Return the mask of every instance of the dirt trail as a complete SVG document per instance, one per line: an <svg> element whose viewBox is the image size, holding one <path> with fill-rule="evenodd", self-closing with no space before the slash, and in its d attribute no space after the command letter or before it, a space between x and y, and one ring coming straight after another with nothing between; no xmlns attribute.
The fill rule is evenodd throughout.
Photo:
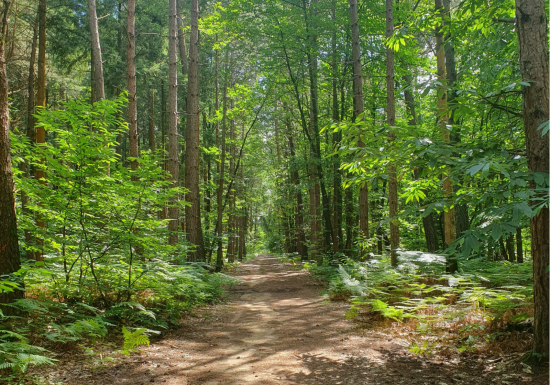
<svg viewBox="0 0 550 385"><path fill-rule="evenodd" d="M262 255L240 266L233 275L242 280L240 284L232 288L229 302L201 312L201 317L190 317L183 321L182 326L145 350L141 355L130 358L112 368L90 373L84 383L82 377L69 384L146 384L153 383L178 384L255 384L259 385L316 384L430 384L439 385L462 384L500 384L533 383L533 377L521 373L508 380L483 371L483 366L475 361L467 363L446 362L412 357L404 346L398 341L377 333L358 330L353 322L345 320L344 312L350 307L344 303L329 303L320 294L320 287L311 280L306 272L298 271L291 265L281 263L274 257Z"/></svg>

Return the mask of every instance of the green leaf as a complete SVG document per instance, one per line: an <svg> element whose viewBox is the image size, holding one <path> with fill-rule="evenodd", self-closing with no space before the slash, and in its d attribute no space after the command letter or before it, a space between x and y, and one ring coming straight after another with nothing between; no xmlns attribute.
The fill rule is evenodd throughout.
<svg viewBox="0 0 550 385"><path fill-rule="evenodd" d="M550 127L550 120L549 122L548 120L539 125L539 126L537 129L537 131L541 131L541 136L545 136L549 131Z"/></svg>

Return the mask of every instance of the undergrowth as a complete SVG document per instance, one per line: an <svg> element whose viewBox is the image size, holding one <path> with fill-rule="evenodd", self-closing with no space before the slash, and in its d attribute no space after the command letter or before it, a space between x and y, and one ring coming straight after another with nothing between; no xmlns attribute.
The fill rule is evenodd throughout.
<svg viewBox="0 0 550 385"><path fill-rule="evenodd" d="M372 257L366 262L348 261L336 267L305 263L304 267L316 276L328 282L328 294L332 300L350 300L351 306L345 318L354 319L369 328L388 330L405 340L412 353L423 355L458 352L464 354L502 351L525 352L530 348L532 333L533 301L532 263L513 264L505 261L491 262L481 259L464 261L459 272L452 275L445 274L444 258L434 254L418 252L401 252L399 265L392 268L388 257Z"/></svg>

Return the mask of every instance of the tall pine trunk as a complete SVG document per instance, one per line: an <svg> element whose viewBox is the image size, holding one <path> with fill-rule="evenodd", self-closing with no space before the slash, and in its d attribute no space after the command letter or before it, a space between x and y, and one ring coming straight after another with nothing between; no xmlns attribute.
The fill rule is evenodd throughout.
<svg viewBox="0 0 550 385"><path fill-rule="evenodd" d="M139 148L138 143L139 143L137 123L136 79L135 58L135 0L127 0L127 27L126 31L127 37L126 63L127 71L128 110L129 146L130 157L135 158L131 160L131 169L135 171L138 167Z"/></svg>
<svg viewBox="0 0 550 385"><path fill-rule="evenodd" d="M455 241L455 231L454 208L451 208L452 203L453 189L449 171L445 170L442 175L443 185L443 193L447 199L448 209L443 213L444 221L444 246L447 247ZM444 24L444 9L442 0L435 0L435 8L440 20L440 25L436 27L435 33L436 41L437 79L442 84L446 84L445 49L443 35L441 31ZM439 126L445 143L450 143L450 134L447 128L448 121L447 106L447 91L445 87L440 87L438 91L438 116ZM446 269L448 273L454 273L457 269L457 264L454 256L450 256L447 261L447 265Z"/></svg>
<svg viewBox="0 0 550 385"><path fill-rule="evenodd" d="M398 207L397 178L396 164L393 162L389 164L388 176L389 182L388 186L390 227L390 247L391 265L396 266L398 262L397 257L397 248L399 244L399 230ZM395 82L394 51L390 47L386 47L386 77L387 103L386 107L388 130L389 130L388 141L391 143L395 141L395 134L394 130L395 122ZM393 0L386 0L386 38L393 36Z"/></svg>
<svg viewBox="0 0 550 385"><path fill-rule="evenodd" d="M37 100L37 107L46 108L46 0L40 0L38 9L39 29L38 38L39 42L38 53L38 77ZM38 236L35 241L35 245L36 249L35 254L35 259L38 261L43 261L43 249L44 243L43 239ZM36 144L39 147L45 143L45 131L43 126L41 126L36 128L35 136ZM40 184L45 184L45 173L44 168L39 167L35 167L35 179L39 181ZM37 214L36 217L36 224L38 228L45 230L45 223L43 218Z"/></svg>
<svg viewBox="0 0 550 385"><path fill-rule="evenodd" d="M169 0L169 59L168 104L167 110L168 118L168 158L166 161L166 168L173 180L172 187L177 187L179 183L178 141L177 88L177 19L176 0ZM171 204L168 210L169 226L169 244L174 245L178 242L178 231L179 209L175 204Z"/></svg>
<svg viewBox="0 0 550 385"><path fill-rule="evenodd" d="M186 195L186 199L190 204L186 209L186 218L187 240L196 247L194 251L189 254L188 259L191 261L204 261L205 257L204 250L204 244L201 221L200 208L199 173L199 80L198 76L199 58L199 32L198 28L199 10L199 0L191 0L191 22L188 77L187 92L187 116L185 137L186 141L185 164L185 186L189 192Z"/></svg>
<svg viewBox="0 0 550 385"><path fill-rule="evenodd" d="M360 44L359 29L357 11L357 0L349 0L350 10L350 20L352 36L352 49L353 71L353 109L355 119L363 119L364 108L363 85L361 62ZM359 194L359 209L360 237L362 241L369 239L369 235L368 210L369 206L368 187L366 182L360 187ZM359 135L357 142L358 147L364 147L364 144ZM348 236L347 244L347 248L351 247L351 241ZM361 256L366 251L361 247Z"/></svg>
<svg viewBox="0 0 550 385"><path fill-rule="evenodd" d="M228 81L227 77L228 67L228 59L229 51L226 51L225 57L223 94L222 99L222 122L220 144L221 149L220 160L220 169L217 193L217 248L216 271L219 272L223 267L223 197L225 173L226 144L227 108L227 97Z"/></svg>
<svg viewBox="0 0 550 385"><path fill-rule="evenodd" d="M92 72L94 76L94 81L93 86L95 97L95 101L105 100L104 81L101 49L98 28L98 20L96 10L96 0L88 0L88 17L89 21L91 42L92 58Z"/></svg>
<svg viewBox="0 0 550 385"><path fill-rule="evenodd" d="M0 219L0 275L5 276L13 273L19 270L21 266L20 262L15 205L13 175L11 166L10 145L10 127L9 114L8 83L6 74L5 49L5 39L8 27L8 15L11 3L10 1L3 0L2 17L0 33L2 34L0 40ZM17 290L10 292L5 292L0 293L0 304L5 304L10 302L23 296L23 291ZM1 306L5 314L9 314L13 308Z"/></svg>
<svg viewBox="0 0 550 385"><path fill-rule="evenodd" d="M520 73L523 80L531 84L527 87L523 86L523 118L526 143L526 151L529 170L535 173L544 173L548 178L549 170L549 136L547 132L541 139L541 132L537 129L544 123L549 121L549 89L548 30L544 0L516 0L516 18L519 47ZM531 251L533 262L534 294L535 313L534 318L534 339L533 352L548 357L549 347L549 242L549 211L547 207L541 209L537 215L531 219L530 227L531 233ZM548 199L548 189L544 193L540 193L540 198Z"/></svg>

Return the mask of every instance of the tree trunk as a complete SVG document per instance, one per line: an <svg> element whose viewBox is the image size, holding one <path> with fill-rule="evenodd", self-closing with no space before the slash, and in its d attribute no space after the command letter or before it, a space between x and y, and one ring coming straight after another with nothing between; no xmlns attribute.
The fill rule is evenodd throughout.
<svg viewBox="0 0 550 385"><path fill-rule="evenodd" d="M455 230L454 209L450 207L452 204L453 186L448 171L444 171L442 176L443 184L443 192L448 201L449 208L444 213L444 243L446 248L455 241ZM436 27L435 33L436 39L437 79L442 84L446 84L445 56L445 51L443 35L441 29L444 23L444 9L442 0L435 0L435 7L441 18L441 26ZM447 128L448 121L447 106L447 92L445 87L441 87L438 91L438 105L439 125L443 138L446 143L450 143L450 134ZM454 273L457 269L457 264L454 256L450 256L447 261L446 269L448 273Z"/></svg>
<svg viewBox="0 0 550 385"><path fill-rule="evenodd" d="M46 0L40 0L38 9L39 27L39 32L38 37L39 41L38 46L38 77L37 100L37 107L46 108ZM37 250L35 252L35 259L38 261L44 261L43 251L44 241L39 236L35 238L35 246ZM45 143L45 131L43 126L41 126L36 128L35 137L37 146L39 147ZM40 184L45 184L45 177L46 177L44 169L40 167L35 167L35 179L39 181ZM45 224L44 220L40 215L36 215L36 224L38 228L45 229Z"/></svg>
<svg viewBox="0 0 550 385"><path fill-rule="evenodd" d="M450 135L450 141L453 143L459 143L461 139L460 136L460 126L456 120L454 114L455 107L456 90L452 87L456 87L457 77L455 54L454 45L449 32L445 37L445 61L447 84L451 88L448 92L447 99L447 106L449 109L448 124L453 127L452 132ZM455 205L455 226L456 238L461 237L465 231L469 230L469 218L467 205L459 203ZM443 0L445 13L447 22L450 23L451 18L450 7L451 7L450 0Z"/></svg>
<svg viewBox="0 0 550 385"><path fill-rule="evenodd" d="M135 60L135 0L127 0L127 48L126 52L127 80L128 102L128 123L129 147L130 157L135 158L131 160L131 169L135 170L139 167L137 158L139 157L139 143L137 123L136 79ZM136 179L134 176L132 179Z"/></svg>
<svg viewBox="0 0 550 385"><path fill-rule="evenodd" d="M189 254L189 261L202 261L205 259L204 250L204 243L201 223L200 206L199 177L199 80L198 76L199 56L199 32L198 28L199 10L199 0L191 0L191 26L190 37L188 86L187 101L187 120L185 136L186 140L185 167L185 186L188 191L186 199L191 205L186 208L186 218L187 240L195 246L195 250Z"/></svg>
<svg viewBox="0 0 550 385"><path fill-rule="evenodd" d="M519 49L520 70L522 79L530 83L529 87L523 86L523 117L526 142L526 152L529 170L549 175L549 138L548 133L541 139L541 133L538 129L543 123L549 121L549 95L548 30L544 0L516 0L516 18ZM533 352L548 357L549 347L549 274L548 270L549 262L549 211L547 207L541 209L537 215L531 219L531 251L533 262L534 294L535 313L534 318L534 339ZM540 196L548 199L548 193L546 189Z"/></svg>
<svg viewBox="0 0 550 385"><path fill-rule="evenodd" d="M6 276L18 271L21 267L20 262L15 205L13 175L11 166L10 143L8 84L6 73L6 64L4 56L5 46L5 39L8 27L8 15L11 3L10 1L3 0L1 31L2 35L2 39L0 39L0 219L0 264L0 275ZM0 293L0 304L4 304L9 303L16 299L23 297L23 290L15 290L11 292L4 292ZM5 307L1 307L5 314L10 314L13 308Z"/></svg>
<svg viewBox="0 0 550 385"><path fill-rule="evenodd" d="M100 101L105 99L104 84L101 49L98 28L98 20L96 12L96 0L88 0L88 16L89 20L91 41L92 57L92 69L94 76L94 82L93 87L95 95L95 101Z"/></svg>
<svg viewBox="0 0 550 385"><path fill-rule="evenodd" d="M310 187L309 191L310 199L310 211L309 215L310 223L310 259L316 260L319 264L322 263L322 249L320 215L320 199L319 195L320 190L318 180L317 169L314 165L310 165L309 169L310 179ZM302 257L302 261L307 260Z"/></svg>
<svg viewBox="0 0 550 385"><path fill-rule="evenodd" d="M35 131L34 121L35 105L35 66L38 37L38 17L34 25L30 59L29 60L28 88L27 113L27 127L26 134L30 143L34 143L36 134ZM33 239L31 231L29 229L25 229L26 254L27 258L34 258L34 253L28 249L33 244ZM23 189L21 191L21 202L23 215L29 216L30 212L27 206L29 201L29 197ZM22 164L22 171L25 177L29 177L29 166L28 161L24 160Z"/></svg>
<svg viewBox="0 0 550 385"><path fill-rule="evenodd" d="M349 0L350 8L350 20L352 36L352 49L353 71L353 88L354 92L353 97L354 117L363 120L362 114L364 113L363 88L361 61L360 44L359 29L357 11L357 0ZM368 208L368 187L366 182L360 187L359 196L359 210L360 236L361 240L365 242L369 237ZM359 136L357 143L358 147L364 147L364 143ZM347 248L352 246L350 240L347 240ZM361 255L364 255L364 249L361 247Z"/></svg>
<svg viewBox="0 0 550 385"><path fill-rule="evenodd" d="M506 239L505 243L508 257L508 261L512 262L516 262L515 250L514 249L514 235L510 234Z"/></svg>
<svg viewBox="0 0 550 385"><path fill-rule="evenodd" d="M345 229L346 234L345 253L349 256L351 252L353 240L354 214L353 216L354 211L353 209L354 205L353 198L353 191L352 187L349 187L344 190L345 214Z"/></svg>
<svg viewBox="0 0 550 385"><path fill-rule="evenodd" d="M289 149L291 158L290 171L291 179L294 186L295 195L296 199L295 214L296 244L296 250L301 259L307 259L307 254L305 244L305 238L303 214L303 198L300 184L300 180L295 151L294 136L290 119L290 118L286 112L285 121L289 144ZM285 112L288 111L288 106L284 103Z"/></svg>
<svg viewBox="0 0 550 385"><path fill-rule="evenodd" d="M183 8L181 4L181 0L177 0L177 7L178 15L177 19L178 29L178 36L179 50L180 60L182 67L182 75L184 76L188 74L188 62L186 45L185 40L183 20L184 20L183 13Z"/></svg>
<svg viewBox="0 0 550 385"><path fill-rule="evenodd" d="M388 178L389 176L389 205L390 227L390 247L391 265L396 266L398 262L397 255L397 248L399 245L399 240L400 236L399 231L398 206L397 177L396 164L391 163L389 167ZM389 129L388 141L391 143L395 141L395 135L393 126L395 126L395 82L394 53L393 49L386 47L386 76L387 104L386 108L388 129ZM386 0L386 38L392 37L394 28L393 17L393 0Z"/></svg>
<svg viewBox="0 0 550 385"><path fill-rule="evenodd" d="M522 234L522 230L519 226L516 230L516 245L517 263L523 263L523 247Z"/></svg>
<svg viewBox="0 0 550 385"><path fill-rule="evenodd" d="M223 109L222 116L221 141L220 142L221 151L220 160L220 170L217 194L217 235L218 239L217 244L217 248L216 271L218 272L222 270L223 266L223 196L225 173L226 142L227 102L227 98L228 78L227 80L229 50L226 50L225 58L224 85L222 100Z"/></svg>
<svg viewBox="0 0 550 385"><path fill-rule="evenodd" d="M150 93L150 117L148 135L149 146L151 151L154 152L156 151L155 134L155 101L154 88L151 88Z"/></svg>
<svg viewBox="0 0 550 385"><path fill-rule="evenodd" d="M332 136L333 146L335 153L333 157L333 187L334 191L333 206L333 253L336 255L339 251L342 240L341 227L342 199L342 185L340 169L340 162L337 150L339 146L341 138L341 131L333 132ZM332 12L333 28L331 40L332 58L332 117L333 123L339 122L338 95L338 54L336 42L337 38L336 33L337 29L336 22L336 0L332 1Z"/></svg>
<svg viewBox="0 0 550 385"><path fill-rule="evenodd" d="M169 0L169 73L168 96L168 106L167 110L168 116L168 158L166 161L166 168L173 180L172 187L177 187L179 183L178 139L177 87L177 19L176 0ZM174 201L169 207L168 212L168 217L170 220L168 227L169 231L169 244L174 245L178 242L178 228L179 210Z"/></svg>
<svg viewBox="0 0 550 385"><path fill-rule="evenodd" d="M236 217L235 213L236 205L236 193L234 185L229 193L229 207L228 234L227 259L229 263L233 263L235 259L235 255L237 246L236 237ZM234 119L230 119L230 130L229 135L230 139L229 150L230 154L229 165L229 174L231 178L235 178L235 145L234 143L235 139L235 123ZM230 108L234 109L234 100L230 99Z"/></svg>

